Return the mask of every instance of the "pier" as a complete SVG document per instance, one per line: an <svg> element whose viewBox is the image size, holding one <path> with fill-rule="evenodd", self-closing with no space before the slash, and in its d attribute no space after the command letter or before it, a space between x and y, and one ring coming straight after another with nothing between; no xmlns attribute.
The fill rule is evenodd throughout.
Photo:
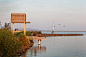
<svg viewBox="0 0 86 57"><path fill-rule="evenodd" d="M39 40L37 39L46 40L46 38L44 37L32 36L26 36L27 39L31 39L30 38L34 40Z"/></svg>
<svg viewBox="0 0 86 57"><path fill-rule="evenodd" d="M44 37L55 36L83 36L83 34L38 34L38 37Z"/></svg>

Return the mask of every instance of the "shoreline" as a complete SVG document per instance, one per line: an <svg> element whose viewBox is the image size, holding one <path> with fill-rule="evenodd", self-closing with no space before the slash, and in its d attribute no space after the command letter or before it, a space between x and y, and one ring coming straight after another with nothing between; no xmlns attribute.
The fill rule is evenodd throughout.
<svg viewBox="0 0 86 57"><path fill-rule="evenodd" d="M30 43L30 45L25 46L21 47L19 52L15 53L18 55L16 56L20 56L23 55L26 51L26 50L31 48L33 45L33 40L31 40Z"/></svg>

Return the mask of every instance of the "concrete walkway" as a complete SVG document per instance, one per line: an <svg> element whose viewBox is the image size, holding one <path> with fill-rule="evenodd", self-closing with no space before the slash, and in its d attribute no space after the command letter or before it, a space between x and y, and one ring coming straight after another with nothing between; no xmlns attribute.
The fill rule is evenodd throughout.
<svg viewBox="0 0 86 57"><path fill-rule="evenodd" d="M26 36L26 38L36 40L41 39L42 40L46 40L46 38L44 37L32 36Z"/></svg>

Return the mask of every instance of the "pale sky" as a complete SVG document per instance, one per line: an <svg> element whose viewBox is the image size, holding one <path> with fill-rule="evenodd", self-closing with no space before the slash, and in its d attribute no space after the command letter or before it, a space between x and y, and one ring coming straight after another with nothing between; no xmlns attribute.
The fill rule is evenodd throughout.
<svg viewBox="0 0 86 57"><path fill-rule="evenodd" d="M42 30L52 30L53 22L54 19L55 26L55 30L59 31L60 30L69 30L67 31L71 30L69 31L73 30L76 31L74 30L78 31L76 30L81 31L86 31L86 0L0 0L0 20L2 25L4 25L5 22L10 22L11 20L11 13L26 13L26 21L30 21L31 23L26 25L27 28L30 28ZM23 28L24 26L22 22L22 24L16 23L14 25L15 28ZM66 25L65 26L65 27L62 26Z"/></svg>

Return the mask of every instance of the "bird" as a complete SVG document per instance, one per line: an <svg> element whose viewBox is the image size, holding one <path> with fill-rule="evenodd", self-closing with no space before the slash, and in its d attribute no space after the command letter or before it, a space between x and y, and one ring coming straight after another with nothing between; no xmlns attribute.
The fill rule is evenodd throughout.
<svg viewBox="0 0 86 57"><path fill-rule="evenodd" d="M65 27L65 26L66 25L62 26Z"/></svg>

